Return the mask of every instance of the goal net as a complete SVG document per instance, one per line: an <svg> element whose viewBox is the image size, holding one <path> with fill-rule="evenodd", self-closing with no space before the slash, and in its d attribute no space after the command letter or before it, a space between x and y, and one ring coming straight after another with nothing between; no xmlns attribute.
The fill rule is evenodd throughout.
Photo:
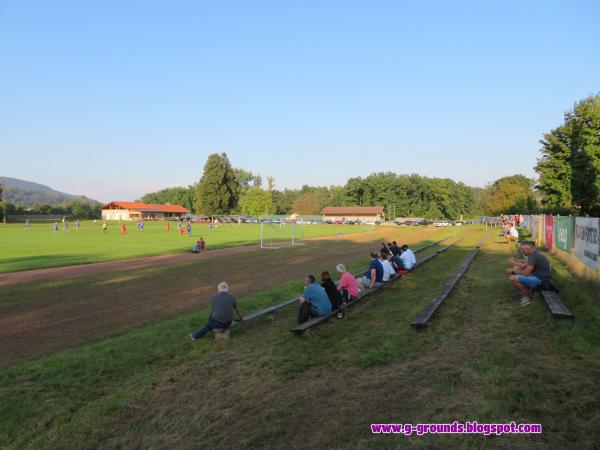
<svg viewBox="0 0 600 450"><path fill-rule="evenodd" d="M261 248L275 249L284 247L288 247L291 245L300 245L304 244L305 235L304 224L288 223L278 223L262 222L260 225L260 244Z"/></svg>

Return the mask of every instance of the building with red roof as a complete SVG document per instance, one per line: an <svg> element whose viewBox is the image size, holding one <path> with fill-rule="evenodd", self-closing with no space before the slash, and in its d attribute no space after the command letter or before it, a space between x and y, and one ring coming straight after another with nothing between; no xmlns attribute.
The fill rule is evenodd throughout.
<svg viewBox="0 0 600 450"><path fill-rule="evenodd" d="M324 221L342 222L351 221L372 222L383 221L384 217L384 207L380 206L368 207L363 207L351 206L349 207L325 207L322 212Z"/></svg>
<svg viewBox="0 0 600 450"><path fill-rule="evenodd" d="M142 202L135 202L113 201L102 207L101 210L102 220L119 220L123 221L134 220L150 220L177 219L190 212L189 210L179 205L165 204L149 204Z"/></svg>

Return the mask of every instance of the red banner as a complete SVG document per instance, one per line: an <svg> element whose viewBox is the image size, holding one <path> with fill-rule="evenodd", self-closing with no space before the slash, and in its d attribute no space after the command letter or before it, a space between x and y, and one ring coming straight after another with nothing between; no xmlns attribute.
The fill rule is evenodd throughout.
<svg viewBox="0 0 600 450"><path fill-rule="evenodd" d="M552 250L553 246L554 228L554 219L552 215L546 215L545 218L545 245L548 250Z"/></svg>

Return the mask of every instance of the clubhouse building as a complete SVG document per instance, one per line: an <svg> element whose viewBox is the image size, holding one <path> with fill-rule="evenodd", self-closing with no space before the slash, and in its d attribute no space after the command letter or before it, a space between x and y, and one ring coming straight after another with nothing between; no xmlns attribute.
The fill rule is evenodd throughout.
<svg viewBox="0 0 600 450"><path fill-rule="evenodd" d="M191 212L180 205L164 204L148 204L141 202L132 202L114 201L109 203L101 208L101 215L103 220L116 220L125 221L148 220L178 219Z"/></svg>
<svg viewBox="0 0 600 450"><path fill-rule="evenodd" d="M322 212L323 217L323 221L343 222L350 221L370 222L383 221L384 217L384 207L380 206L373 207L325 207Z"/></svg>

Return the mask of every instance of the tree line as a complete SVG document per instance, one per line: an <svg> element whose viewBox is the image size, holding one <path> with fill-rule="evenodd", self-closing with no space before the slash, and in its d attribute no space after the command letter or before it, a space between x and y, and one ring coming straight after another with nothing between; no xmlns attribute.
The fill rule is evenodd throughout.
<svg viewBox="0 0 600 450"><path fill-rule="evenodd" d="M325 206L384 206L389 214L396 216L410 216L434 219L457 219L478 214L475 189L464 184L447 178L431 178L418 175L402 175L389 172L374 173L366 177L350 178L344 186L303 186L299 189L276 189L274 177L268 176L264 187L262 176L233 166L225 153L209 155L204 167L203 174L198 183L186 187L170 188L144 195L141 200L147 202L180 204L199 215L244 214L257 216L298 214L307 215L319 215Z"/></svg>
<svg viewBox="0 0 600 450"><path fill-rule="evenodd" d="M6 207L6 216L19 215L61 215L73 217L77 217L81 219L95 219L100 217L100 210L101 204L92 200L86 199L75 199L62 202L61 204L50 205L46 204L35 204L30 207L12 204L7 202ZM3 220L3 212L4 210L2 202L0 200L0 221Z"/></svg>

